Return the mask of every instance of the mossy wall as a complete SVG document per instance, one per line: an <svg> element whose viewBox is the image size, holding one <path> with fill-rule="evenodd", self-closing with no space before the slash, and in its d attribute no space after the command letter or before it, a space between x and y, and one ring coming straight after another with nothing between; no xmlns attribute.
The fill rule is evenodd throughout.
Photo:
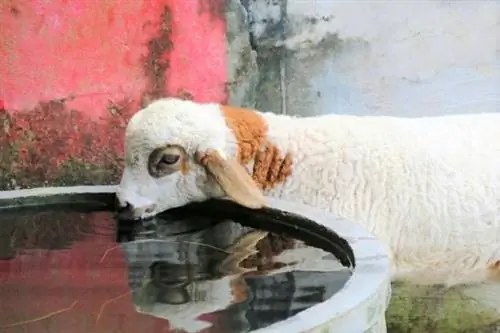
<svg viewBox="0 0 500 333"><path fill-rule="evenodd" d="M388 333L485 333L500 332L500 315L494 309L482 306L475 300L464 294L461 287L446 289L440 286L420 286L398 283L394 283L390 306L386 314Z"/></svg>

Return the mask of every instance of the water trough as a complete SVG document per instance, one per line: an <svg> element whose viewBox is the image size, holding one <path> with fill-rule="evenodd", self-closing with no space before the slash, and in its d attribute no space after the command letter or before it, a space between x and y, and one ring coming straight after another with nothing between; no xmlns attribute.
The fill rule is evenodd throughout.
<svg viewBox="0 0 500 333"><path fill-rule="evenodd" d="M271 208L259 211L252 211L225 200L215 200L190 205L169 211L150 220L133 223L114 220L114 186L79 186L77 187L43 188L0 192L0 224L13 226L10 230L20 230L19 222L29 229L30 221L40 214L54 214L60 224L74 224L83 223L87 215L99 212L100 219L108 219L114 225L115 243L123 254L131 297L129 302L137 313L168 322L170 329L177 328L184 332L225 333L254 332L262 333L297 332L338 332L349 333L370 332L377 333L386 332L385 315L390 296L389 262L385 250L373 236L357 225L313 208L269 198ZM28 248L23 245L14 245L0 253L0 265L1 283L9 283L9 277L4 273L11 270L14 258L33 254L40 249L35 242ZM98 246L92 231L87 231L86 237L67 241L64 250L54 246L46 251L50 254L85 245L90 248ZM14 317L13 313L0 316L0 328L14 327L7 316ZM37 291L33 289L29 292L36 299ZM0 288L0 298L5 299L9 295L3 295Z"/></svg>

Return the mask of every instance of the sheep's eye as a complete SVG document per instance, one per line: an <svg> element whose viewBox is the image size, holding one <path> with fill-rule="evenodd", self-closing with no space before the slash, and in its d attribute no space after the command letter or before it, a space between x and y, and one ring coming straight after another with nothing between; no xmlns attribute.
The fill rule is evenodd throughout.
<svg viewBox="0 0 500 333"><path fill-rule="evenodd" d="M160 178L179 171L182 167L181 162L183 162L187 156L183 148L178 146L167 146L165 147L160 147L151 152L148 158L147 167L150 175L155 178Z"/></svg>
<svg viewBox="0 0 500 333"><path fill-rule="evenodd" d="M159 162L159 164L163 164L170 165L176 164L179 160L180 159L180 155L174 154L164 154Z"/></svg>

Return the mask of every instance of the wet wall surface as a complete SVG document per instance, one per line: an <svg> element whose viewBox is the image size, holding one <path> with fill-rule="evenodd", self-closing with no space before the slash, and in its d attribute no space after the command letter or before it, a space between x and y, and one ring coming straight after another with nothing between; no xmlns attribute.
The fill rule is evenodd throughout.
<svg viewBox="0 0 500 333"><path fill-rule="evenodd" d="M129 118L138 110L153 99L165 96L176 96L203 101L224 101L227 97L226 89L227 77L225 14L224 2L219 0L182 2L170 0L151 1L127 1L83 2L22 0L18 1L2 1L0 5L0 19L2 26L0 33L0 81L0 190L45 185L104 184L117 182L122 163L124 129Z"/></svg>

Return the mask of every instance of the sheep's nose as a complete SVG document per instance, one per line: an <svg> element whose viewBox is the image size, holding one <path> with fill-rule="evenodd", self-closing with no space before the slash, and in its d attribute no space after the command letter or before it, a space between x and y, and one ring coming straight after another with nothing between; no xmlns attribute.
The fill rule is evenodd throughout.
<svg viewBox="0 0 500 333"><path fill-rule="evenodd" d="M118 205L118 215L119 219L126 220L135 220L143 218L150 215L154 212L156 205L154 204L138 207L135 206L130 203L125 201Z"/></svg>
<svg viewBox="0 0 500 333"><path fill-rule="evenodd" d="M127 201L123 201L117 193L115 197L115 208L119 210L126 208L129 204Z"/></svg>

